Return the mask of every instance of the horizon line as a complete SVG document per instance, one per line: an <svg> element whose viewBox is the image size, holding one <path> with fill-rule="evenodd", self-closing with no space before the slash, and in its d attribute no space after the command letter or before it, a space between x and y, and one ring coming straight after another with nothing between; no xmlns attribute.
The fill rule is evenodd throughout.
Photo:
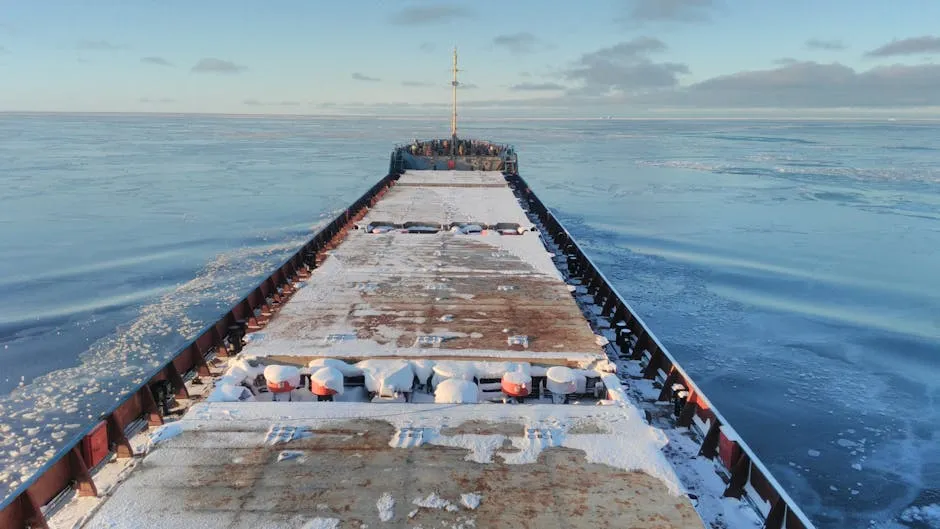
<svg viewBox="0 0 940 529"><path fill-rule="evenodd" d="M507 117L464 117L463 122L485 121L877 121L900 122L929 122L940 121L940 116L933 117L853 116L731 116L718 115L714 116L598 116L549 117L529 116ZM437 116L408 114L404 115L364 113L328 113L322 114L252 113L199 112L137 111L52 111L40 110L34 111L0 110L0 116L129 116L180 117L189 116L231 118L327 119L362 118L385 120L433 120Z"/></svg>

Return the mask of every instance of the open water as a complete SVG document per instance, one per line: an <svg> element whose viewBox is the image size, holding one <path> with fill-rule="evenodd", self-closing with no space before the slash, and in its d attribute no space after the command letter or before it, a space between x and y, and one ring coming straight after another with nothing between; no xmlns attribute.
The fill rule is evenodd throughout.
<svg viewBox="0 0 940 529"><path fill-rule="evenodd" d="M939 527L940 495L940 124L903 122L648 121L596 120L592 121L478 121L465 124L463 134L516 144L523 176L575 236L819 527ZM278 265L323 222L384 175L393 144L446 133L447 124L422 120L157 116L0 115L0 498L12 493L33 471L28 464L51 456Z"/></svg>

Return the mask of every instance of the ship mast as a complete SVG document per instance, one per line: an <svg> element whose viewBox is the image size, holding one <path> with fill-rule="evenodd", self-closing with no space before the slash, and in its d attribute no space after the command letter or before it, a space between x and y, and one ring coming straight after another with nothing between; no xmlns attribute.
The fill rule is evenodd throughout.
<svg viewBox="0 0 940 529"><path fill-rule="evenodd" d="M453 53L453 71L452 92L453 108L452 112L451 131L452 138L451 151L451 155L456 155L457 151L457 92L458 82L457 78L458 68L457 64L458 58L457 53L457 49L455 46Z"/></svg>

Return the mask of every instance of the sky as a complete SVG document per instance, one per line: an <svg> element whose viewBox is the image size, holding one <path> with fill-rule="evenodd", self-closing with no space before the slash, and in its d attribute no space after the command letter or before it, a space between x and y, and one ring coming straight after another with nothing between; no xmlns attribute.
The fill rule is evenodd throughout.
<svg viewBox="0 0 940 529"><path fill-rule="evenodd" d="M189 0L0 0L0 111L229 113L238 114L367 114L400 115L440 113L450 105L451 52L456 45L459 53L461 115L470 116L649 117L780 115L784 116L871 115L940 116L940 0L594 0L582 2L541 0L411 1Z"/></svg>

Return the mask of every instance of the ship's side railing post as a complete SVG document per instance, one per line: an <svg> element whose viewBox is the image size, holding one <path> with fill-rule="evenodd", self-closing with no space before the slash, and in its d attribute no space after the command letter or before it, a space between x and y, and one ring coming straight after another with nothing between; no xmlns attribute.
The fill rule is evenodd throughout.
<svg viewBox="0 0 940 529"><path fill-rule="evenodd" d="M71 451L69 456L70 460L69 463L72 476L76 483L79 497L97 497L97 489L88 469L77 444Z"/></svg>

